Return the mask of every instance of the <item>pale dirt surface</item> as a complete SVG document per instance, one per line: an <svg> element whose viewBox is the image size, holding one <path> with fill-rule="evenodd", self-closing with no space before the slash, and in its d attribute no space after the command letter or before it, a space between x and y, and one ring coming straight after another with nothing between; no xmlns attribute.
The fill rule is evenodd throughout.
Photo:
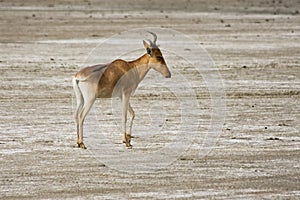
<svg viewBox="0 0 300 200"><path fill-rule="evenodd" d="M299 134L300 114L300 1L290 1L208 1L112 1L100 2L92 1L5 1L1 0L0 5L0 100L1 104L0 123L0 199L79 199L83 198L98 199L273 199L298 199L300 195L300 139ZM92 156L89 150L73 148L75 141L75 130L72 112L72 94L71 77L85 62L89 54L99 43L113 34L130 29L149 26L171 28L181 32L199 42L213 58L223 78L225 85L227 110L223 130L213 150L204 158L197 157L200 149L196 143L169 166L156 172L136 174L120 172ZM149 99L154 102L158 99L168 103L174 97L160 96L159 91L150 91L142 86L132 99L137 116L135 126L141 129L147 125L146 106ZM100 132L105 131L113 133L118 143L122 135L112 126L116 121L109 108L101 108L100 103L96 103L94 111L97 115L98 122L94 125L91 117L86 121L90 125L88 131ZM198 80L200 86L194 88L201 107L199 132L206 131L210 121L210 99L204 83ZM146 151L158 142L163 143L165 137L144 138L138 136L135 140L137 150ZM184 76L194 82L195 72L182 64ZM167 124L176 132L176 121L169 120ZM169 67L174 70L181 64L174 64ZM177 114L169 118L178 119ZM152 72L149 77L158 75ZM128 150L129 157L132 150Z"/></svg>

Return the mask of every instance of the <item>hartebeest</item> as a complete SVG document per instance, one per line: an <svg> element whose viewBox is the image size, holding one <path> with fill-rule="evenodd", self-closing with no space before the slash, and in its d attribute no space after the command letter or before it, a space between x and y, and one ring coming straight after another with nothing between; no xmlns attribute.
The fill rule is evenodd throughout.
<svg viewBox="0 0 300 200"><path fill-rule="evenodd" d="M149 70L152 68L160 73L167 78L171 78L171 74L168 68L161 52L156 43L157 39L157 35L155 33L149 32L154 38L153 42L147 39L148 43L143 39L143 44L146 50L146 53L137 59L130 62L118 59L108 64L104 64L87 67L82 69L75 74L72 81L76 97L77 105L75 113L75 118L77 133L77 143L79 148L86 148L83 142L83 124L86 116L93 104L96 98L103 98L120 97L122 101L122 125L123 143L125 143L127 147L131 147L130 140L131 142L131 131L135 114L129 102L131 96L134 92ZM127 112L129 111L130 117L129 131L126 133Z"/></svg>

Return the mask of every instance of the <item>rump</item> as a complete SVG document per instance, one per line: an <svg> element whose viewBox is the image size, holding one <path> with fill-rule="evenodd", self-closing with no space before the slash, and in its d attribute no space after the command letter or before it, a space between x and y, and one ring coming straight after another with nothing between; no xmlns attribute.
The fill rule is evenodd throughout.
<svg viewBox="0 0 300 200"><path fill-rule="evenodd" d="M107 65L103 64L99 65L96 65L88 67L86 67L82 69L75 74L74 78L79 81L87 81L91 79L95 79L95 78L99 80L106 69L107 67Z"/></svg>

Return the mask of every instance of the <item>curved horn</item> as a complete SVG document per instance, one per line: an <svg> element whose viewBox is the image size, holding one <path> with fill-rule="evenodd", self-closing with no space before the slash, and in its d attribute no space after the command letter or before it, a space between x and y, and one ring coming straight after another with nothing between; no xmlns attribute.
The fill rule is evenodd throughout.
<svg viewBox="0 0 300 200"><path fill-rule="evenodd" d="M157 36L155 33L148 31L152 36L153 34L154 39L153 42L154 46L155 44L156 46Z"/></svg>
<svg viewBox="0 0 300 200"><path fill-rule="evenodd" d="M148 41L151 47L152 45L153 47L153 44L151 40L147 39L145 40Z"/></svg>

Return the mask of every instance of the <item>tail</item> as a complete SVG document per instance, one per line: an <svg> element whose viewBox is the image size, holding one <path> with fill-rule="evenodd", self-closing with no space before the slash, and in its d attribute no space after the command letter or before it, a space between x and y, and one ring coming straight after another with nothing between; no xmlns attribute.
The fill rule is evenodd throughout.
<svg viewBox="0 0 300 200"><path fill-rule="evenodd" d="M81 93L80 90L79 85L78 87L79 80L74 76L72 79L72 83L74 91L77 97L77 93Z"/></svg>
<svg viewBox="0 0 300 200"><path fill-rule="evenodd" d="M79 85L80 80L79 80L74 76L72 79L72 83L76 98L77 106L77 107L83 103L83 96L80 88Z"/></svg>

